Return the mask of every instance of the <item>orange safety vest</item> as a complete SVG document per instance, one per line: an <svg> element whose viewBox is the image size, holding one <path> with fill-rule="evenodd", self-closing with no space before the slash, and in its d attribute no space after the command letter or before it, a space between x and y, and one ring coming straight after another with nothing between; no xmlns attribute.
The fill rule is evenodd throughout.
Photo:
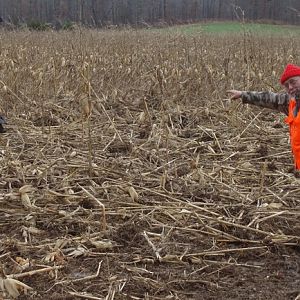
<svg viewBox="0 0 300 300"><path fill-rule="evenodd" d="M290 140L293 154L294 158L295 167L298 171L300 168L300 113L298 112L296 118L294 115L294 110L296 106L296 102L295 99L291 99L289 103L289 112L288 117L285 118L285 122L289 125L290 129Z"/></svg>

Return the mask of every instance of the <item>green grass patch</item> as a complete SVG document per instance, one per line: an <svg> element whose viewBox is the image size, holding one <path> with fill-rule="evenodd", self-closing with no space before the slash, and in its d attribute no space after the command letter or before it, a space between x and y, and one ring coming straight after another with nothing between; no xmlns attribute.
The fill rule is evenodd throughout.
<svg viewBox="0 0 300 300"><path fill-rule="evenodd" d="M184 25L169 27L168 30L184 33L191 34L205 33L214 34L237 34L245 32L245 31L254 34L263 35L268 34L292 35L296 35L300 36L300 27L291 25L276 25L270 24L250 23L228 22L211 22L209 23L201 23L188 25Z"/></svg>

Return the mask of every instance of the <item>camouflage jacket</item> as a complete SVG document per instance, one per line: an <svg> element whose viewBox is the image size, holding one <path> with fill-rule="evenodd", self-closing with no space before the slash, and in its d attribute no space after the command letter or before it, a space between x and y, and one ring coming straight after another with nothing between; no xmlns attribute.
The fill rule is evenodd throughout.
<svg viewBox="0 0 300 300"><path fill-rule="evenodd" d="M266 108L274 109L287 115L288 115L290 97L289 94L285 93L262 92L261 92L243 92L241 96L242 102L245 103L254 105Z"/></svg>

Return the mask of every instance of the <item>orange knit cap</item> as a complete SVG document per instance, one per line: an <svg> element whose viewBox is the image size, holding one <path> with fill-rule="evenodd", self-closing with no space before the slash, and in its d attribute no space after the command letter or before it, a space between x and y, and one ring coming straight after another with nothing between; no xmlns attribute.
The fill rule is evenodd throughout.
<svg viewBox="0 0 300 300"><path fill-rule="evenodd" d="M288 64L285 69L280 79L281 84L284 84L285 81L292 77L296 76L300 76L300 67L296 65L290 64Z"/></svg>

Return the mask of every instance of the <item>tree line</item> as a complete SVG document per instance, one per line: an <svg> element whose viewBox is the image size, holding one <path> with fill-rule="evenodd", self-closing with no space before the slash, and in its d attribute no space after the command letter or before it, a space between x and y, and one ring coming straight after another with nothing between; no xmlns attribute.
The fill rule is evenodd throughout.
<svg viewBox="0 0 300 300"><path fill-rule="evenodd" d="M150 25L162 23L181 23L215 19L220 20L233 20L242 19L254 21L260 20L291 24L300 24L300 0L185 0L9 0L0 0L0 14L2 21L14 24L25 23L29 21L35 21L49 23L54 25L58 25L67 22L72 22L99 27L101 26L126 24L133 25Z"/></svg>

